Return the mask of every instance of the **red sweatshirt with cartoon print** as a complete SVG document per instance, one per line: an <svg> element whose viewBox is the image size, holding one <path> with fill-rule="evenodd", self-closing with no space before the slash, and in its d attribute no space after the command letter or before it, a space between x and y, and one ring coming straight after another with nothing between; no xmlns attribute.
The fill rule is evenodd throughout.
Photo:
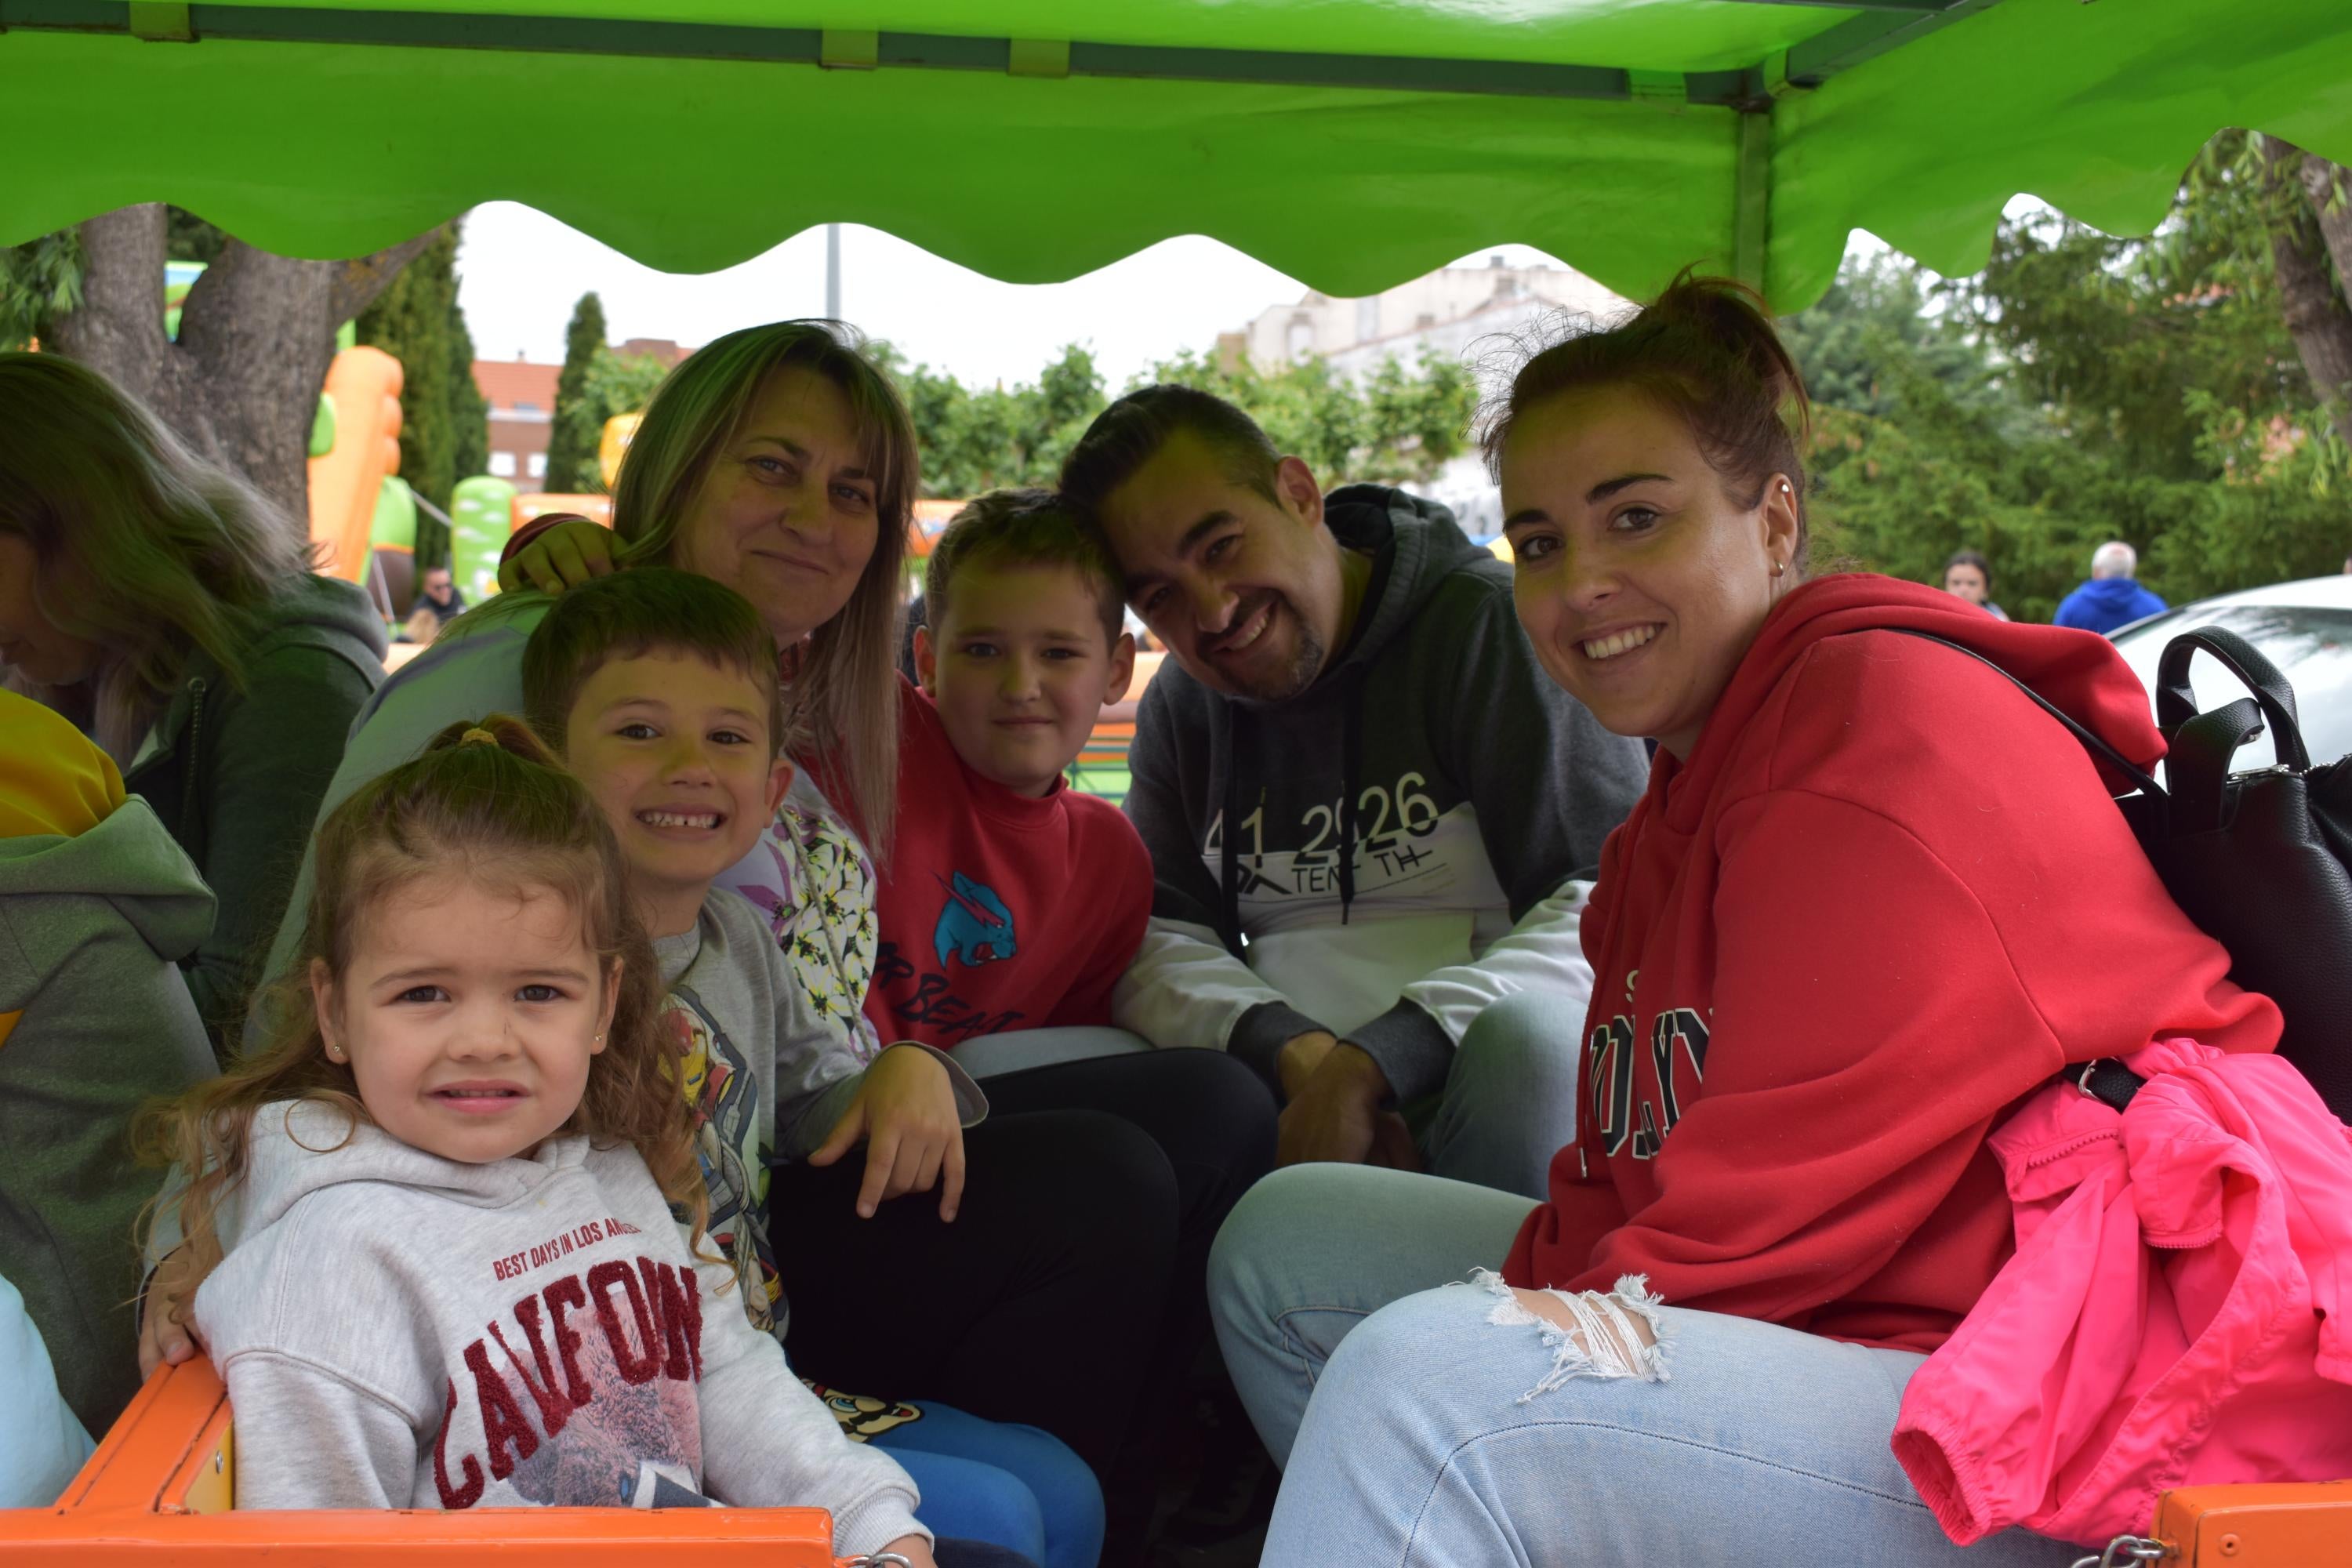
<svg viewBox="0 0 2352 1568"><path fill-rule="evenodd" d="M877 889L877 957L865 1006L883 1042L914 1041L945 1050L982 1035L1041 1027L1110 1024L1110 993L1142 943L1154 888L1150 858L1135 829L1114 805L1058 783L1044 798L1025 797L974 772L957 755L931 699L901 678L898 792L890 863Z"/></svg>
<svg viewBox="0 0 2352 1568"><path fill-rule="evenodd" d="M1808 583L1774 607L1685 763L1661 751L1644 796L1608 842L1581 931L1595 979L1580 1072L1578 1137L1554 1159L1549 1200L1523 1226L1503 1272L1511 1284L1608 1290L1622 1275L1643 1275L1670 1305L1742 1315L1854 1342L1932 1352L1961 1321L2011 1251L2011 1205L1986 1140L2006 1111L2063 1068L2179 1036L2228 1050L2273 1050L2281 1025L2274 1005L2230 983L2226 952L2189 921L2162 888L2082 744L1999 674L1956 650L1885 628L1916 627L1966 646L2009 671L2145 769L2163 754L2145 690L2109 643L2091 633L1997 621L1938 590L1850 574Z"/></svg>

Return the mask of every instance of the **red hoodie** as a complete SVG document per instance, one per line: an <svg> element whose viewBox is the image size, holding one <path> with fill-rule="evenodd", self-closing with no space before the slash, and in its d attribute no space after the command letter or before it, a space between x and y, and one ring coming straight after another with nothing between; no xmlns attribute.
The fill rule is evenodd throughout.
<svg viewBox="0 0 2352 1568"><path fill-rule="evenodd" d="M1504 1270L1511 1284L1608 1289L1622 1274L1643 1274L1670 1305L1736 1314L1863 1342L1931 1352L1975 1303L2011 1250L2011 1206L1986 1139L2005 1110L2068 1064L2132 1052L2160 1037L2187 1037L2226 1050L2272 1050L2282 1026L2274 1005L2228 982L2226 952L2190 923L2164 891L2080 743L1999 675L1956 651L1879 627L1916 626L1981 652L2145 767L2163 754L2143 688L2108 642L2094 634L2001 622L1935 589L1858 574L1815 580L1774 607L1685 764L1659 752L1646 794L1606 845L1582 939L1596 978L1581 1072L1579 1138L1554 1159L1549 1199L1524 1226Z"/></svg>

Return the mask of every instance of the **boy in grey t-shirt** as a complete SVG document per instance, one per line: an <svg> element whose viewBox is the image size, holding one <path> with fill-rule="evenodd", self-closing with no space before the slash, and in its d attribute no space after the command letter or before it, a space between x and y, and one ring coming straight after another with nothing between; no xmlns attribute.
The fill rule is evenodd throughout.
<svg viewBox="0 0 2352 1568"><path fill-rule="evenodd" d="M619 842L633 900L652 938L668 986L661 1023L695 1117L713 1236L735 1265L753 1320L782 1337L785 1321L767 1218L768 1163L774 1156L829 1163L865 1139L868 1153L861 1211L898 1194L943 1183L942 1214L951 1217L962 1181L961 1131L986 1112L982 1092L944 1054L919 1045L889 1047L866 1060L854 1035L829 1025L756 908L713 880L751 853L783 802L793 766L781 752L783 731L774 647L750 604L709 578L651 567L588 584L558 600L532 633L523 658L527 715L603 807ZM783 864L777 871L788 889L803 881Z"/></svg>

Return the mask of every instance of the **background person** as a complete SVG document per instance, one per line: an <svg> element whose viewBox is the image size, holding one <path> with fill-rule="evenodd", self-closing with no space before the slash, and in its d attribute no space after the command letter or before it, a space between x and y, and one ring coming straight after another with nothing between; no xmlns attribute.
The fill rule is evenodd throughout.
<svg viewBox="0 0 2352 1568"><path fill-rule="evenodd" d="M1992 578L1991 569L1986 556L1975 551L1964 550L1953 553L1945 565L1942 584L1945 591L1983 608L1996 619L2005 621L2010 618L2002 608L1990 599Z"/></svg>
<svg viewBox="0 0 2352 1568"><path fill-rule="evenodd" d="M2060 603L2053 622L2058 626L2089 630L2104 635L2167 609L2166 601L2136 582L2137 552L2128 543L2114 540L2099 546L2093 556L2090 579L2068 594Z"/></svg>
<svg viewBox="0 0 2352 1568"><path fill-rule="evenodd" d="M279 923L302 845L293 826L311 820L339 762L353 717L382 679L385 634L371 600L354 584L310 574L303 530L272 511L249 487L194 458L146 411L93 371L55 354L0 353L0 670L12 685L64 713L102 747L188 855L219 901L212 933L186 962L189 987L223 1057L235 1038L255 976L253 960Z"/></svg>
<svg viewBox="0 0 2352 1568"><path fill-rule="evenodd" d="M21 695L0 690L0 1266L55 1370L49 1398L59 1391L89 1435L103 1434L139 1387L133 1299L142 1281L131 1230L155 1184L130 1160L131 1119L144 1100L178 1092L213 1072L213 1053L177 962L196 950L213 923L214 898L146 803L125 795L114 762L58 713ZM30 1394L10 1403L0 1426L40 1430ZM38 1368L0 1348L0 1370L38 1383Z"/></svg>
<svg viewBox="0 0 2352 1568"><path fill-rule="evenodd" d="M427 647L436 639L444 622L429 605L420 605L410 616L394 639L395 643Z"/></svg>
<svg viewBox="0 0 2352 1568"><path fill-rule="evenodd" d="M436 564L425 570L416 607L430 610L438 624L445 625L468 608L463 596L456 587L450 567Z"/></svg>
<svg viewBox="0 0 2352 1568"><path fill-rule="evenodd" d="M1996 668L1891 628L1918 627L1981 652L2146 766L2162 752L2142 687L2111 646L2076 633L1997 623L1934 589L1860 574L1805 581L1801 380L1755 297L1731 282L1685 279L1624 325L1569 339L1529 360L1486 429L1516 559L1516 606L1545 669L1614 731L1658 742L1649 790L1608 845L1583 936L1596 973L1575 1140L1558 1153L1545 1203L1388 1171L1314 1167L1276 1173L1245 1198L1220 1238L1211 1274L1222 1343L1263 1434L1288 1465L1265 1561L1580 1563L1604 1561L2067 1563L2074 1551L2015 1531L1961 1552L1946 1538L1889 1449L1906 1380L1963 1321L2011 1251L2011 1202L1986 1139L2005 1110L2065 1068L2177 1037L2246 1052L2275 1047L2278 1009L2228 982L2229 958L2166 895L2084 749ZM1500 1262L1483 1288L1438 1288Z"/></svg>

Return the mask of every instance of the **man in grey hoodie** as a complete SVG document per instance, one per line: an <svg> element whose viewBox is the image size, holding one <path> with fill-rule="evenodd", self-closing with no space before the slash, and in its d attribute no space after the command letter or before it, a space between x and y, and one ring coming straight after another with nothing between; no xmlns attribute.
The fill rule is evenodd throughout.
<svg viewBox="0 0 2352 1568"><path fill-rule="evenodd" d="M1138 716L1128 809L1153 856L1157 889L1150 932L1114 999L1116 1021L1160 1045L1224 1047L1255 1064L1284 1093L1283 1161L1381 1159L1541 1198L1549 1159L1573 1134L1575 1070L1591 983L1577 925L1601 844L1643 790L1648 768L1640 742L1612 735L1538 669L1512 606L1509 567L1467 541L1444 508L1392 489L1355 485L1325 495L1304 462L1280 454L1246 414L1198 390L1161 384L1128 395L1098 417L1071 453L1061 483L1067 500L1103 528L1125 574L1131 604L1174 656L1149 687ZM1409 1150L1386 1106L1426 1110Z"/></svg>
<svg viewBox="0 0 2352 1568"><path fill-rule="evenodd" d="M133 1224L157 1183L131 1161L127 1132L142 1100L177 1093L213 1071L212 1049L177 962L196 950L214 923L214 898L145 801L125 797L112 762L61 716L23 696L0 690L0 1270L19 1292L46 1344L65 1399L90 1435L102 1434L139 1386L132 1301L141 1281Z"/></svg>

